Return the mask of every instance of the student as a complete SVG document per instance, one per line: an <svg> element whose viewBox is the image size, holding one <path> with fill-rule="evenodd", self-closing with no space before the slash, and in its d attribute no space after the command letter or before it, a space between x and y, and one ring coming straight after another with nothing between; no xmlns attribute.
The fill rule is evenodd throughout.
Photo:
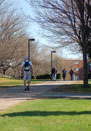
<svg viewBox="0 0 91 131"><path fill-rule="evenodd" d="M71 69L69 73L70 73L70 80L73 80L73 77L74 71Z"/></svg>
<svg viewBox="0 0 91 131"><path fill-rule="evenodd" d="M24 60L22 63L22 68L23 76L24 84L24 88L25 92L27 89L28 91L30 86L31 80L31 73L33 73L32 64L32 62L28 60L28 57L26 56L25 55ZM26 81L28 84L28 86L26 86Z"/></svg>
<svg viewBox="0 0 91 131"><path fill-rule="evenodd" d="M52 72L51 70L52 74L52 80L56 79L55 78L55 68L52 68Z"/></svg>
<svg viewBox="0 0 91 131"><path fill-rule="evenodd" d="M56 81L57 72L56 68L52 68L52 80L55 81Z"/></svg>
<svg viewBox="0 0 91 131"><path fill-rule="evenodd" d="M62 77L64 81L66 78L66 74L67 70L66 72L65 67L62 71Z"/></svg>
<svg viewBox="0 0 91 131"><path fill-rule="evenodd" d="M54 79L56 82L57 73L57 69L55 67L55 74Z"/></svg>

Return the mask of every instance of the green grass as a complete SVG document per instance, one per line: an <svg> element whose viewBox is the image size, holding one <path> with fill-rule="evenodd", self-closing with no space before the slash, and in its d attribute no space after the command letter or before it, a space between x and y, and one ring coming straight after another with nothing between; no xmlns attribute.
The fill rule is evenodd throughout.
<svg viewBox="0 0 91 131"><path fill-rule="evenodd" d="M67 92L91 92L91 80L89 80L89 88L83 88L83 81L77 81L73 83L75 84L69 85L61 85L55 89L53 89L53 91L60 92L62 91ZM7 78L0 77L0 89L2 89L12 87L19 86L23 85L23 80L19 79ZM49 81L49 79L45 79L45 80L42 79L38 80L34 79L30 82L33 84L35 84L43 82Z"/></svg>
<svg viewBox="0 0 91 131"><path fill-rule="evenodd" d="M23 85L23 80L19 79L7 78L0 77L0 88L7 88L16 86ZM49 80L35 80L37 79L33 80L30 82L33 84L44 82Z"/></svg>
<svg viewBox="0 0 91 131"><path fill-rule="evenodd" d="M44 100L36 100L25 102L11 108L0 113L0 131L90 131L91 129L91 100L73 99L48 99Z"/></svg>
<svg viewBox="0 0 91 131"><path fill-rule="evenodd" d="M52 91L57 92L63 92L61 91L66 92L76 92L80 93L81 92L85 92L90 93L91 91L91 84L89 84L89 88L83 88L83 85L81 84L71 84L69 85L60 85L59 87L52 89Z"/></svg>

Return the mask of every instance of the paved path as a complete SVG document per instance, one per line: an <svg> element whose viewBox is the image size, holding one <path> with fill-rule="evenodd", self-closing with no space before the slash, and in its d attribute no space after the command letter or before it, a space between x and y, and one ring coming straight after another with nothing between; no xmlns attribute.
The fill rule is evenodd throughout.
<svg viewBox="0 0 91 131"><path fill-rule="evenodd" d="M72 84L73 81L59 81L53 82L55 81L48 81L50 82L46 82L41 84L31 85L30 91L24 91L24 87L18 87L8 88L0 91L0 110L2 110L14 105L24 101L36 99L51 98L82 98L91 99L91 93L73 93L57 92L53 92L49 90L51 90L60 86L60 85L71 84Z"/></svg>

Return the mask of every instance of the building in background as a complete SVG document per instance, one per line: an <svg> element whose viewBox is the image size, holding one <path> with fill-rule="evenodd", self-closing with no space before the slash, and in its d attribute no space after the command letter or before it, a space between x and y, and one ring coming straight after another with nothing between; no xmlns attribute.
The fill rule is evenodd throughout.
<svg viewBox="0 0 91 131"><path fill-rule="evenodd" d="M63 65L62 63L62 68L64 68L65 67L67 71L66 80L70 80L70 72L69 74L71 68L74 72L73 79L74 80L83 80L83 60L75 60L67 59L69 60L64 60ZM88 74L89 79L91 79L91 62L89 59L88 61L88 72L89 76Z"/></svg>

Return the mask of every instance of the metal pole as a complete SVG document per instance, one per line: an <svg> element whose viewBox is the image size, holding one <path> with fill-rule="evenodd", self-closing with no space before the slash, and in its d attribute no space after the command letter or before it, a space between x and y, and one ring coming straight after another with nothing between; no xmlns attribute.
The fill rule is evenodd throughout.
<svg viewBox="0 0 91 131"><path fill-rule="evenodd" d="M52 51L51 53L51 81L52 79Z"/></svg>
<svg viewBox="0 0 91 131"><path fill-rule="evenodd" d="M30 46L31 43L29 42L34 41L36 40L34 39L28 39L28 58L30 61L30 47L31 45Z"/></svg>
<svg viewBox="0 0 91 131"><path fill-rule="evenodd" d="M52 79L52 53L56 53L56 51L51 51L51 81Z"/></svg>
<svg viewBox="0 0 91 131"><path fill-rule="evenodd" d="M30 39L28 39L28 58L30 61Z"/></svg>

